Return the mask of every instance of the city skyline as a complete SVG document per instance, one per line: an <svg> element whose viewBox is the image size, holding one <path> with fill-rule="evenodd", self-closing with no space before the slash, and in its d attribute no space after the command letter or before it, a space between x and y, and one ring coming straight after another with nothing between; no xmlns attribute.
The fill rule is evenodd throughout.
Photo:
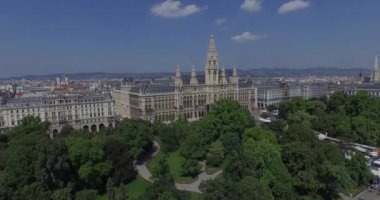
<svg viewBox="0 0 380 200"><path fill-rule="evenodd" d="M376 37L380 32L376 19L380 17L378 10L380 2L367 0L358 2L352 0L346 1L340 0L329 2L294 0L269 1L265 0L243 0L235 1L223 0L219 1L171 0L149 1L142 2L134 0L122 1L68 1L57 3L41 0L31 2L19 0L0 2L0 25L4 28L0 33L0 66L4 69L0 77L18 76L34 74L93 72L172 72L178 64L188 69L194 64L197 70L203 69L206 59L204 55L207 50L206 44L210 35L214 33L221 58L220 66L230 68L235 64L240 69L263 68L276 68L345 67L372 68L373 58L379 52L380 38Z"/></svg>

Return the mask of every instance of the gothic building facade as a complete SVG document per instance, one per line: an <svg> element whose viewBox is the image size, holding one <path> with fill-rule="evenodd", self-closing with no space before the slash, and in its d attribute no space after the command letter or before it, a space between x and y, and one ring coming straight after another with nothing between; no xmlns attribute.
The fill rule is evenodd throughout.
<svg viewBox="0 0 380 200"><path fill-rule="evenodd" d="M174 82L162 83L156 83L153 81L142 82L135 84L128 84L124 85L118 90L113 90L113 97L115 101L115 112L121 117L154 121L158 121L169 122L181 116L189 120L196 120L205 115L209 110L211 105L221 99L226 99L237 100L245 109L252 110L256 105L256 89L250 82L239 80L238 72L235 66L231 76L227 76L224 68L220 69L214 37L211 35L204 73L204 80L200 79L201 76L197 76L194 65L190 77L190 81L186 82L184 80L179 67L178 67L174 78Z"/></svg>

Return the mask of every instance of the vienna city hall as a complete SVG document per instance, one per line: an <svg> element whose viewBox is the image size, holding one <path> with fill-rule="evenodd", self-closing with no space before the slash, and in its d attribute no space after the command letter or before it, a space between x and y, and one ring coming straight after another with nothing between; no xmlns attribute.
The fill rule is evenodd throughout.
<svg viewBox="0 0 380 200"><path fill-rule="evenodd" d="M113 90L113 97L115 101L115 113L122 117L155 121L169 122L176 119L181 116L191 121L196 120L202 117L211 109L211 105L219 100L224 99L237 100L241 106L251 111L256 107L256 89L248 80L240 80L238 74L236 67L233 67L232 74L227 75L226 70L219 67L218 56L214 38L211 35L206 63L204 71L204 75L197 76L194 65L190 76L182 75L179 66L177 68L175 77L168 80L142 80L138 82L125 84L118 90Z"/></svg>

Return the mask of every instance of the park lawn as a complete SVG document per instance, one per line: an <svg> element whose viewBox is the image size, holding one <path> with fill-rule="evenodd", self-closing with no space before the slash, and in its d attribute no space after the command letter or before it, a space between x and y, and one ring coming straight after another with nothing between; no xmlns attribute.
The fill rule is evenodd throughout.
<svg viewBox="0 0 380 200"><path fill-rule="evenodd" d="M202 200L202 194L197 193L193 192L185 191L180 191L184 196L185 194L185 196L190 198L190 200Z"/></svg>
<svg viewBox="0 0 380 200"><path fill-rule="evenodd" d="M107 194L103 194L105 195L97 195L96 199L94 200L108 200Z"/></svg>
<svg viewBox="0 0 380 200"><path fill-rule="evenodd" d="M180 155L179 151L174 151L176 152L169 153L168 162L171 173L176 182L181 183L190 183L195 181L196 179L197 178L189 177L185 177L181 175L181 167L184 162L185 162L185 158Z"/></svg>
<svg viewBox="0 0 380 200"><path fill-rule="evenodd" d="M202 195L198 193L191 192L191 194L190 199L193 200L202 200Z"/></svg>
<svg viewBox="0 0 380 200"><path fill-rule="evenodd" d="M191 183L195 181L196 179L197 178L189 177L185 177L181 175L181 167L185 160L185 158L181 156L178 150L177 151L169 153L168 156L168 163L170 171L171 174L176 182L181 183ZM147 166L151 172L154 167L157 156L160 156L161 153L158 155L150 161Z"/></svg>
<svg viewBox="0 0 380 200"><path fill-rule="evenodd" d="M135 199L142 195L146 190L147 188L151 183L150 183L139 176L137 176L135 180L129 183L129 184L125 186L127 191L128 197L131 199Z"/></svg>

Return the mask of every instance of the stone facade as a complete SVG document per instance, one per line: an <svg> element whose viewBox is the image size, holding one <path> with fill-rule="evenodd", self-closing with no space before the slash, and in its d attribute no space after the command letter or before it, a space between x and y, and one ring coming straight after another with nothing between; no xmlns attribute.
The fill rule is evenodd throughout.
<svg viewBox="0 0 380 200"><path fill-rule="evenodd" d="M113 102L110 94L86 93L82 93L80 94L52 94L39 97L22 97L9 100L1 105L0 106L0 128L9 128L14 127L20 124L23 118L29 115L40 117L42 121L47 121L51 122L51 129L53 133L58 133L64 125L70 125L76 129L84 129L92 132L96 132L102 129L110 126L114 126L114 113Z"/></svg>
<svg viewBox="0 0 380 200"><path fill-rule="evenodd" d="M166 83L155 83L151 81L134 84L128 84L123 86L118 90L113 90L113 97L115 101L115 110L118 115L122 117L137 119L142 119L152 121L158 121L169 122L181 116L189 120L196 120L205 115L210 110L210 105L221 99L227 99L236 100L246 109L251 110L255 107L256 97L256 89L247 81L240 81L236 67L233 67L232 76L227 77L225 68L220 69L218 60L218 56L214 38L211 35L205 68L204 78L203 80L196 74L195 67L193 66L189 82L185 82L182 75L179 67L177 67L176 74L174 78L174 82Z"/></svg>

